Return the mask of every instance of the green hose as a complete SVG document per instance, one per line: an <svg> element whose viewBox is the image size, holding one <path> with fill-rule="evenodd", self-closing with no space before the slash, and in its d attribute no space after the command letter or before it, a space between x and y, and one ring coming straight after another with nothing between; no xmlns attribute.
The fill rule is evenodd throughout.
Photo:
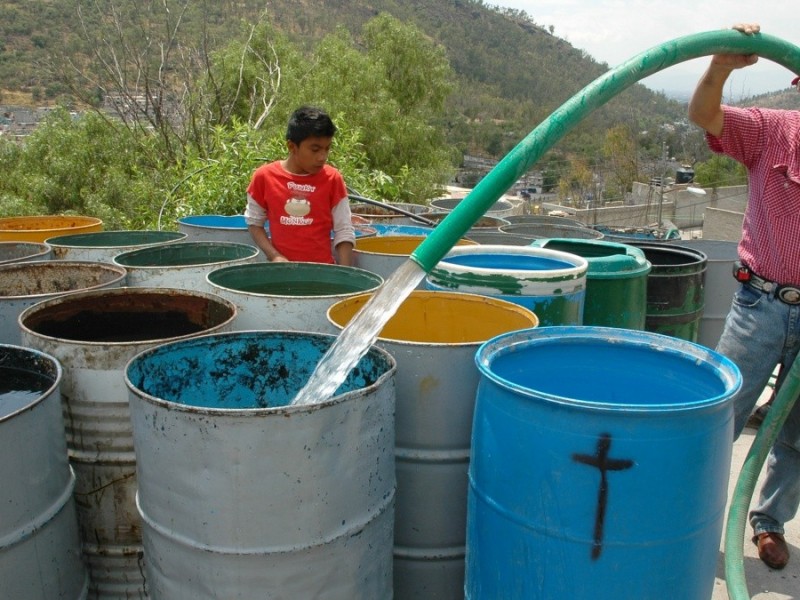
<svg viewBox="0 0 800 600"><path fill-rule="evenodd" d="M725 574L730 600L741 600L751 598L746 586L743 562L743 544L749 506L757 480L764 462L796 400L800 391L800 354L794 361L779 389L775 398L761 425L745 460L735 487L726 526L724 550L725 554Z"/></svg>
<svg viewBox="0 0 800 600"><path fill-rule="evenodd" d="M555 111L520 142L500 161L414 251L410 258L428 273L479 218L551 147L587 115L639 80L678 63L705 55L723 53L749 54L754 53L769 59L795 72L800 74L800 49L778 38L764 34L746 35L731 29L696 34L679 38L652 48L612 69L581 90Z"/></svg>
<svg viewBox="0 0 800 600"><path fill-rule="evenodd" d="M796 73L800 73L800 48L774 37L764 34L746 35L734 30L720 30L682 37L649 49L606 73L572 97L540 124L500 161L414 251L410 258L428 273L470 228L542 155L588 114L634 83L661 70L687 60L713 54L755 54L773 61ZM743 540L747 512L756 480L766 457L800 390L800 356L794 362L764 422L761 426L740 474L729 511L725 541L725 568L727 587L731 600L749 599L743 568Z"/></svg>

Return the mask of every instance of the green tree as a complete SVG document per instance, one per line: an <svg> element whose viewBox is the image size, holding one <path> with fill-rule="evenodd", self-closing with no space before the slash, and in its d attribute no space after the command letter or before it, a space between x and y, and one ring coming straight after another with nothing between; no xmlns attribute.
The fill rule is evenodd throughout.
<svg viewBox="0 0 800 600"><path fill-rule="evenodd" d="M742 164L724 155L715 154L709 160L695 164L694 169L695 173L694 182L701 187L714 188L736 185L741 185L747 182L746 169Z"/></svg>
<svg viewBox="0 0 800 600"><path fill-rule="evenodd" d="M605 196L613 198L621 198L632 189L633 182L637 180L638 172L638 151L636 141L628 126L620 125L606 131L602 152L608 166L608 174L605 181Z"/></svg>

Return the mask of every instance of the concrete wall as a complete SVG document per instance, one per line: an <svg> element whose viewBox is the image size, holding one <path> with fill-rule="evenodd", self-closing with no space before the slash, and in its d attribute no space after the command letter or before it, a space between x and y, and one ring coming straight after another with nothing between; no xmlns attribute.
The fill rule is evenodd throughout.
<svg viewBox="0 0 800 600"><path fill-rule="evenodd" d="M743 212L733 211L708 207L705 212L705 218L703 224L703 239L734 241L738 241L741 236L743 217Z"/></svg>

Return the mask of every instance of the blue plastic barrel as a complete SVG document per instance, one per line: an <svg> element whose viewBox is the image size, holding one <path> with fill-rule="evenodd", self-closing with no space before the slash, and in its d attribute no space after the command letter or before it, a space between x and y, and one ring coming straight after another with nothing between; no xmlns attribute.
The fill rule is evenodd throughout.
<svg viewBox="0 0 800 600"><path fill-rule="evenodd" d="M491 296L523 306L535 313L543 325L582 325L588 264L586 259L570 253L539 248L482 244L453 248L430 272L424 282L426 289L435 290L447 290Z"/></svg>
<svg viewBox="0 0 800 600"><path fill-rule="evenodd" d="M707 600L711 597L722 530L730 466L733 415L731 397L741 385L741 374L731 361L698 344L656 333L615 328L558 326L507 333L485 342L475 355L481 378L476 396L469 481L465 594L468 599L655 599Z"/></svg>

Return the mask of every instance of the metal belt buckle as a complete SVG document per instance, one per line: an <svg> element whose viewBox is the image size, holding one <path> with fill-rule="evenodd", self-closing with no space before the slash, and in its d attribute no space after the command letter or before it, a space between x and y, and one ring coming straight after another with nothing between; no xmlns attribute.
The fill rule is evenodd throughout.
<svg viewBox="0 0 800 600"><path fill-rule="evenodd" d="M777 295L780 300L787 304L794 305L800 304L800 289L794 287L788 286L783 286L777 291Z"/></svg>

